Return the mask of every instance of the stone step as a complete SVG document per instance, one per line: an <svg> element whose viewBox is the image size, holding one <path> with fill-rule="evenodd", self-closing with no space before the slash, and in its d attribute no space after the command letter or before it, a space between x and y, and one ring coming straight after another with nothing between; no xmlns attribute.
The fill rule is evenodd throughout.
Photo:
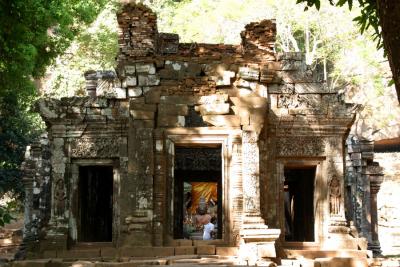
<svg viewBox="0 0 400 267"><path fill-rule="evenodd" d="M289 266L294 267L314 267L314 262L316 261L309 259L281 259L281 265L278 266L285 267Z"/></svg>
<svg viewBox="0 0 400 267"><path fill-rule="evenodd" d="M9 267L115 267L153 267L156 265L167 265L165 264L160 264L157 262L149 260L132 260L125 262L111 262L89 261L85 260L75 261L64 261L60 259L43 259L41 260L35 260L17 261L9 263ZM167 264L169 266L184 267L188 266L209 267L224 267L233 266L233 264L229 264L217 262L182 262L178 263ZM239 264L234 266L240 266Z"/></svg>
<svg viewBox="0 0 400 267"><path fill-rule="evenodd" d="M301 258L311 259L320 258L328 258L341 257L345 258L349 257L354 258L372 258L372 252L368 250L294 250L284 249L285 255L286 253L286 258L290 259Z"/></svg>
<svg viewBox="0 0 400 267"><path fill-rule="evenodd" d="M168 265L185 265L189 264L206 265L212 264L215 265L235 265L237 262L237 260L233 259L229 259L211 258L200 258L196 259L180 259L172 260L168 261Z"/></svg>
<svg viewBox="0 0 400 267"><path fill-rule="evenodd" d="M335 257L331 258L316 258L314 264L315 267L368 267L369 265L367 259L368 258L364 258L344 257Z"/></svg>

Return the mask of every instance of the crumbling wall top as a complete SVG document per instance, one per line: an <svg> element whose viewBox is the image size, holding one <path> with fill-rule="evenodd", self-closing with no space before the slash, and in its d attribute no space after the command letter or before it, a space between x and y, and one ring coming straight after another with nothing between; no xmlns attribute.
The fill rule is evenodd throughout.
<svg viewBox="0 0 400 267"><path fill-rule="evenodd" d="M123 6L121 10L117 14L117 19L119 26L119 45L120 49L118 57L119 60L128 60L134 58L151 56L156 55L168 55L175 54L187 56L210 55L214 53L224 54L229 53L236 54L239 56L246 54L254 56L270 55L274 53L274 46L276 34L276 25L275 20L264 20L260 22L254 22L245 26L245 30L241 32L242 45L224 45L200 44L194 43L179 45L179 35L170 33L159 33L157 27L157 16L151 9L142 4L128 3Z"/></svg>

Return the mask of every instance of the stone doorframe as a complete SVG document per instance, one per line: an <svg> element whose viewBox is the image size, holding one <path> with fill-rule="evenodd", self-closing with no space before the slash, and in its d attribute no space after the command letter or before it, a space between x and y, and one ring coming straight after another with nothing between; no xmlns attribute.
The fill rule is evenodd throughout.
<svg viewBox="0 0 400 267"><path fill-rule="evenodd" d="M305 242L319 244L324 240L324 233L326 233L326 223L324 223L329 217L329 207L327 199L327 193L328 191L326 178L324 174L325 172L325 158L302 158L298 159L277 159L277 169L278 173L277 177L279 186L279 203L277 209L281 233L280 239L283 244L291 242L285 242L285 223L284 200L284 167L316 167L314 186L314 195L313 199L314 215L314 242Z"/></svg>
<svg viewBox="0 0 400 267"><path fill-rule="evenodd" d="M224 223L222 237L220 240L215 240L215 243L222 244L235 244L236 240L239 236L243 203L242 181L241 139L241 130L236 128L199 127L200 128L178 128L168 129L155 135L156 159L156 175L154 185L154 195L155 199L154 204L154 245L174 245L173 232L173 217L174 213L173 209L174 177L174 154L176 145L200 146L215 145L221 145L222 167L222 214Z"/></svg>
<svg viewBox="0 0 400 267"><path fill-rule="evenodd" d="M113 207L112 230L112 245L115 246L118 244L119 231L120 227L119 228L120 222L119 218L120 210L119 204L120 188L120 183L119 160L115 159L73 159L70 165L69 193L70 213L68 225L69 233L68 233L70 241L73 245L78 243L78 231L80 215L79 214L79 201L78 197L79 175L79 167L88 166L113 166Z"/></svg>

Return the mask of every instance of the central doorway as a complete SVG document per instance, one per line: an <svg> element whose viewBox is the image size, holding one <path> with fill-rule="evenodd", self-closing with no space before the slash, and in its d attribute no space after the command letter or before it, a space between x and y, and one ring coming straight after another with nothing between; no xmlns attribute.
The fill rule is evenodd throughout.
<svg viewBox="0 0 400 267"><path fill-rule="evenodd" d="M79 210L78 214L79 218L78 223L78 242L112 242L113 201L113 166L79 166Z"/></svg>
<svg viewBox="0 0 400 267"><path fill-rule="evenodd" d="M204 232L207 227L203 218L213 224L213 230L210 239L222 239L222 231L223 225L222 214L222 156L221 145L210 145L201 147L191 146L175 146L174 185L174 210L173 221L174 225L173 229L174 239L187 239L202 240L204 238Z"/></svg>
<svg viewBox="0 0 400 267"><path fill-rule="evenodd" d="M300 242L311 242L315 241L314 232L314 186L316 170L316 166L307 166L303 167L284 167L284 199L285 221L285 241Z"/></svg>

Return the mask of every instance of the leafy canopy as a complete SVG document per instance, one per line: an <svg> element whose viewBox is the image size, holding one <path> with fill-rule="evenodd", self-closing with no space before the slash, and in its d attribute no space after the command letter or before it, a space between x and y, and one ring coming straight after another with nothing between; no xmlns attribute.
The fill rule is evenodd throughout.
<svg viewBox="0 0 400 267"><path fill-rule="evenodd" d="M76 35L80 31L89 23L94 20L107 0L0 0L0 145L0 199L7 192L11 192L14 197L22 197L23 191L19 166L23 159L25 147L40 132L41 124L39 118L29 112L29 108L36 97L35 80L43 75L46 67L50 65L56 57L64 52ZM0 208L0 225L9 222L10 218L7 207L3 204Z"/></svg>
<svg viewBox="0 0 400 267"><path fill-rule="evenodd" d="M377 43L378 49L383 48L382 35L377 8L377 4L375 0L357 0L361 13L361 14L353 19L358 23L360 30L361 34L371 27L373 30L373 36ZM329 3L334 6L342 7L347 3L349 9L351 10L353 7L353 0L329 0ZM315 6L319 10L321 6L321 0L297 0L297 3L306 3L306 11L310 7Z"/></svg>

